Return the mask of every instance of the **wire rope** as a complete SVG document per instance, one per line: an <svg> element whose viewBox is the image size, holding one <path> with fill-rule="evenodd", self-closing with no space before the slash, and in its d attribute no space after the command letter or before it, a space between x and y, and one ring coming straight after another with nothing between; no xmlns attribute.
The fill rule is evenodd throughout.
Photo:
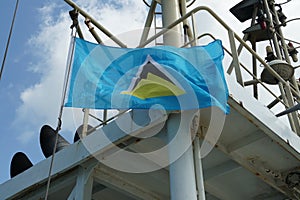
<svg viewBox="0 0 300 200"><path fill-rule="evenodd" d="M55 131L56 136L55 138L55 142L51 159L47 181L46 191L45 196L45 200L49 199L48 198L51 180L51 174L53 169L54 159L55 155L59 136L59 132L61 128L62 122L62 118L64 103L66 97L67 89L68 84L71 70L71 66L74 53L75 46L75 42L76 32L77 32L76 30L74 35L73 32L73 28L72 30L71 37L71 41L69 54L68 58L66 71L65 76L64 86L63 89L61 102L59 114L58 119L58 123L57 127Z"/></svg>
<svg viewBox="0 0 300 200"><path fill-rule="evenodd" d="M2 61L2 65L0 71L0 80L1 80L4 68L7 55L9 47L10 41L11 41L11 37L13 32L13 29L14 25L17 12L19 3L19 0L17 0L16 3L15 7L12 21L10 29L9 35L6 46L4 56Z"/></svg>

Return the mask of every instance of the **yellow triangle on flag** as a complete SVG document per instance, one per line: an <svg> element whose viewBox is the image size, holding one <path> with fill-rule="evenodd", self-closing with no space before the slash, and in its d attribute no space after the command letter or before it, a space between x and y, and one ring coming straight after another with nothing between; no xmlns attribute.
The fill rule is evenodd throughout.
<svg viewBox="0 0 300 200"><path fill-rule="evenodd" d="M156 97L171 96L177 96L181 95L185 93L186 92L171 82L151 73L148 73L146 79L141 79L132 91L124 91L120 93L122 94L126 94L134 96L141 99L152 98Z"/></svg>

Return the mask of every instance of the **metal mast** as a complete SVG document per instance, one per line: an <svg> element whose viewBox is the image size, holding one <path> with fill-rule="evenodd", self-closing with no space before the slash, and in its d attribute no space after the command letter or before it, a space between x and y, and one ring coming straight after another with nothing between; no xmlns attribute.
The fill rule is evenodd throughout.
<svg viewBox="0 0 300 200"><path fill-rule="evenodd" d="M295 49L290 48L286 43L281 27L286 25L285 21L286 17L282 11L281 5L275 3L275 0L243 0L232 8L230 10L235 17L240 21L243 22L249 19L252 19L250 27L243 31L245 35L243 39L251 42L253 51L256 51L256 43L263 41L269 41L270 43L266 48L266 61L269 65L287 84L284 84L272 75L269 69L264 69L261 75L261 81L270 85L278 85L281 94L280 97L287 108L292 107L299 98L299 87L294 76L294 69L291 64L290 56L292 51L296 52ZM300 134L300 123L297 114L295 112L288 114L291 129L298 134ZM258 80L244 81L245 86L253 85L253 89L254 97L258 99L258 92L257 88ZM253 74L257 77L257 62L255 57L253 54ZM267 106L271 108L279 102L278 98ZM239 48L239 54L241 50L241 45Z"/></svg>
<svg viewBox="0 0 300 200"><path fill-rule="evenodd" d="M170 160L175 160L175 162L170 164L169 168L170 182L170 193L172 200L183 200L181 199L197 200L197 195L195 173L193 151L193 149L191 145L189 147L183 154L179 159L173 157L178 153L178 149L182 149L180 146L169 145L169 154ZM171 114L167 123L168 136L171 140L176 134L181 135L183 142L177 145L192 144L192 137L189 126L195 112L189 111L183 113L175 114ZM180 8L178 0L162 0L161 3L162 9L162 13L163 27L165 28L180 18ZM163 37L164 45L169 45L179 47L183 45L182 38L182 34L181 27L178 25L174 27ZM181 7L186 5L185 0L181 0L180 3ZM182 123L183 125L177 131L177 124Z"/></svg>

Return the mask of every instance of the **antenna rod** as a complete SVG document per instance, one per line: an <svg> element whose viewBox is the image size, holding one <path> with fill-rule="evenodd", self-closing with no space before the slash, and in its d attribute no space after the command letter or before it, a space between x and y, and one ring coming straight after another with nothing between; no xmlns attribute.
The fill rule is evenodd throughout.
<svg viewBox="0 0 300 200"><path fill-rule="evenodd" d="M6 59L9 46L10 42L13 29L15 20L18 7L19 1L20 0L17 0L14 12L12 23L10 29L9 36L7 42L5 51L3 59L1 68L0 73L0 81L2 76L2 75L5 64Z"/></svg>

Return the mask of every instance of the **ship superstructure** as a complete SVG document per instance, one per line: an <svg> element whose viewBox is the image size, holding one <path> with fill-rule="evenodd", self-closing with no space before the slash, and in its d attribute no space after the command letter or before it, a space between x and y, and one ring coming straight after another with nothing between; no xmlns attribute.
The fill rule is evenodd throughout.
<svg viewBox="0 0 300 200"><path fill-rule="evenodd" d="M300 100L299 86L294 76L294 68L290 60L295 52L282 35L283 18L277 4L272 0L245 0L233 7L230 11L242 22L251 19L250 27L244 31L244 38L240 38L212 9L202 6L186 11L195 1L177 0L154 0L144 2L150 8L138 47L142 48L148 45L166 45L178 47L189 47L218 39L222 40L225 53L224 69L229 91L228 105L230 106L230 112L227 116L217 108L212 107L194 111L181 111L163 112L159 110L132 110L120 111L114 118L107 118L104 110L104 118L95 131L88 125L89 109L85 109L84 122L79 134L82 138L73 144L63 146L54 158L50 157L32 166L0 186L0 199L45 199L46 191L49 185L47 199L79 199L132 200L136 199L209 200L225 199L234 200L246 199L277 200L300 199L300 127L298 113L292 112L288 114L289 125L278 117L272 109L280 103L282 110L292 107ZM112 34L91 16L70 0L64 0L74 9L70 14L79 37L83 36L77 17L84 17L87 26L98 43L103 43L95 29L96 28L107 36L120 47L127 46ZM198 16L205 12L224 34L207 31ZM271 44L267 49L268 56L264 59L256 53L257 43L268 40ZM167 149L165 157L154 153L150 159L142 153L154 152L164 147ZM251 58L251 62L243 63L242 51ZM172 138L180 137L175 145L168 145ZM47 185L49 178L49 167L52 162L51 183ZM270 100L269 104L264 103L266 98ZM160 18L162 22L162 27L158 26ZM168 158L161 162L160 158ZM134 154L139 157L129 157Z"/></svg>

